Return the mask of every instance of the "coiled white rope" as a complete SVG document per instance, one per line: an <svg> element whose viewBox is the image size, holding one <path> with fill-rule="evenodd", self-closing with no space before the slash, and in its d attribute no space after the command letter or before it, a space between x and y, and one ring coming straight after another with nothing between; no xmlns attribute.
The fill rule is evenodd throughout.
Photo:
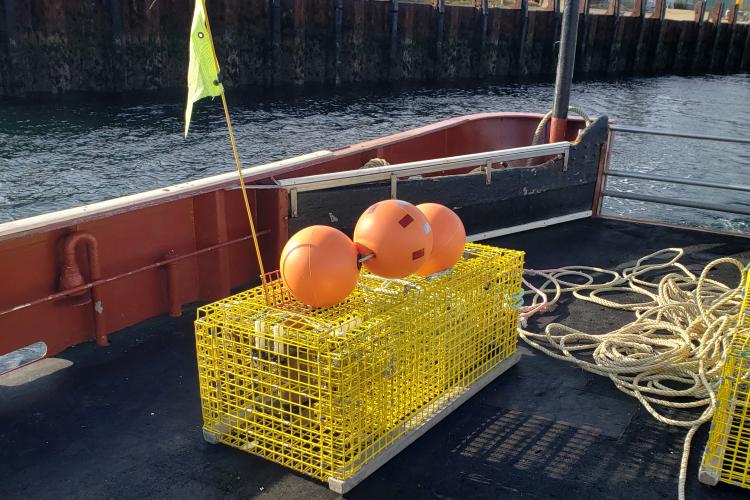
<svg viewBox="0 0 750 500"><path fill-rule="evenodd" d="M525 294L534 294L531 304L522 308L519 336L529 345L552 357L572 363L587 371L610 378L618 389L636 398L654 418L665 424L688 428L679 472L678 499L683 500L691 441L698 428L712 417L717 405L716 397L721 371L739 315L746 270L741 262L732 258L720 258L709 263L697 277L678 261L685 252L679 248L669 248L641 257L635 265L620 272L593 267L579 266L545 270L524 270L529 277L540 277L545 281L538 287L523 279L529 289ZM572 293L574 297L616 310L631 311L635 317L630 323L606 333L591 334L557 323L548 324L541 334L526 330L527 319L537 312L549 310L566 293ZM708 277L717 266L737 267L741 278L738 285L733 287ZM670 410L699 409L703 412L692 418L678 419L667 415ZM642 297L638 302L616 302L602 294L625 293ZM670 271L657 281L649 281L647 274ZM564 279L573 276L584 278L585 283L577 283ZM606 281L596 283L594 278L599 275L606 275Z"/></svg>

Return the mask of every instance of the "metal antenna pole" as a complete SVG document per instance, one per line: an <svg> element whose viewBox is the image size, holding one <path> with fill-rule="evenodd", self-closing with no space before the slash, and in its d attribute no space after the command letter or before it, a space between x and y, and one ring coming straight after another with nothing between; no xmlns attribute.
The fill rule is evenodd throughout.
<svg viewBox="0 0 750 500"><path fill-rule="evenodd" d="M579 0L566 0L563 13L560 44L557 68L554 99L550 135L550 142L559 142L565 140L567 127L567 118L569 103L569 97L573 74L577 39L579 12Z"/></svg>

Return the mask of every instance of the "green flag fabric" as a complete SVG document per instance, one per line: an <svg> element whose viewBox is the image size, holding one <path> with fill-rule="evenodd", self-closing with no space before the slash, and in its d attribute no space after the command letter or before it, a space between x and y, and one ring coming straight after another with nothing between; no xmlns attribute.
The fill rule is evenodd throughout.
<svg viewBox="0 0 750 500"><path fill-rule="evenodd" d="M205 8L204 0L195 0L195 8L191 28L189 50L189 63L187 79L188 87L187 103L185 113L185 138L187 136L191 118L193 103L205 97L221 95L224 90L218 76L219 66L215 56L211 34L209 30Z"/></svg>

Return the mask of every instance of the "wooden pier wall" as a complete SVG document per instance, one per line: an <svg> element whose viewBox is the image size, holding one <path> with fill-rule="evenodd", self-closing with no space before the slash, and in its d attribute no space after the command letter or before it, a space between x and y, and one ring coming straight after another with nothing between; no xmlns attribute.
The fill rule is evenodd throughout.
<svg viewBox="0 0 750 500"><path fill-rule="evenodd" d="M561 14L554 11L555 0L548 0L549 10L529 10L527 0L518 0L513 8L487 8L487 0L476 0L475 7L448 5L442 0L433 0L433 4L367 0L206 0L226 85L249 84L269 85L401 80L445 81L481 77L502 77L550 80L554 78ZM20 95L30 92L113 91L183 87L186 71L188 33L192 10L191 0L97 0L85 2L60 0L0 0L0 95ZM734 14L720 22L721 4L701 17L703 6L699 3L694 21L663 20L664 0L659 1L656 12L645 15L638 0L631 12L614 13L617 0L611 0L608 14L582 13L576 61L576 76L606 76L748 72L750 68L750 38L747 24L734 23Z"/></svg>

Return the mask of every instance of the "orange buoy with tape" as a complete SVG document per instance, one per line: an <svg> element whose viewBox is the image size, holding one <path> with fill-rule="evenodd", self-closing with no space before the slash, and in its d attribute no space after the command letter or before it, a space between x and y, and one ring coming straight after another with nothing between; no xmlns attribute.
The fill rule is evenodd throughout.
<svg viewBox="0 0 750 500"><path fill-rule="evenodd" d="M424 203L416 207L425 215L433 231L433 244L432 251L426 262L416 272L424 277L450 268L460 259L464 251L466 236L465 228L461 220L455 212L447 207L434 203Z"/></svg>
<svg viewBox="0 0 750 500"><path fill-rule="evenodd" d="M283 281L296 300L306 305L314 307L328 307L339 303L347 297L355 287L359 276L356 247L350 238L340 231L328 226L316 225L304 228L292 236L282 250L279 268Z"/></svg>
<svg viewBox="0 0 750 500"><path fill-rule="evenodd" d="M417 271L427 260L432 250L433 242L432 228L424 214L412 204L401 200L384 200L371 206L360 216L354 231L354 241L360 256L374 255L363 263L368 270L377 275L388 278L402 278Z"/></svg>

